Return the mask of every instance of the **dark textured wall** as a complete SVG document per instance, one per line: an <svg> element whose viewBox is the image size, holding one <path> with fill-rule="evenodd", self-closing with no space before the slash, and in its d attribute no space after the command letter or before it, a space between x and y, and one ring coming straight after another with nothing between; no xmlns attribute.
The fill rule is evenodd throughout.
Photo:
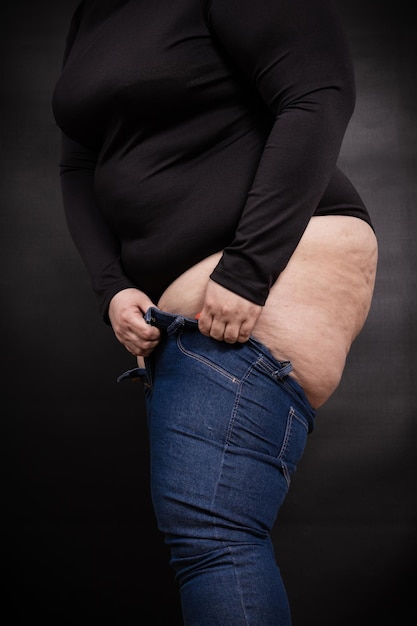
<svg viewBox="0 0 417 626"><path fill-rule="evenodd" d="M59 138L50 107L52 90L58 75L66 31L76 0L3 2L0 15L1 77L1 196L1 406L2 488L1 511L6 601L1 605L11 610L10 624L26 624L37 618L48 624L75 624L108 621L115 624L164 623L167 608L170 626L180 624L177 595L162 539L156 530L148 492L148 458L143 400L139 386L115 384L115 377L133 362L99 318L87 277L65 227L57 171ZM340 161L369 207L379 237L380 257L374 302L366 326L350 352L344 379L334 397L318 413L317 422L274 533L274 541L292 605L295 626L365 626L372 619L381 624L409 624L416 615L403 584L414 569L416 553L416 309L417 217L416 28L407 3L386 4L372 0L337 0L351 43L357 78L357 107L346 135Z"/></svg>

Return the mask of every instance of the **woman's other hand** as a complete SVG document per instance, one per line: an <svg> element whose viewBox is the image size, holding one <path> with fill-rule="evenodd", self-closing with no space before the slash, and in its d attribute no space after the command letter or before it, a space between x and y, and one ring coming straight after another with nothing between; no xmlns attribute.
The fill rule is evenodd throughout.
<svg viewBox="0 0 417 626"><path fill-rule="evenodd" d="M146 323L143 317L147 309L155 305L144 293L139 290L132 288L128 288L117 293L110 302L109 309L109 318L114 332L119 342L131 353L136 356L148 356L158 344L160 337L160 330L157 328Z"/></svg>
<svg viewBox="0 0 417 626"><path fill-rule="evenodd" d="M210 279L207 286L204 305L199 316L199 328L202 334L227 343L246 342L249 338L262 310L262 306L257 305L227 289Z"/></svg>

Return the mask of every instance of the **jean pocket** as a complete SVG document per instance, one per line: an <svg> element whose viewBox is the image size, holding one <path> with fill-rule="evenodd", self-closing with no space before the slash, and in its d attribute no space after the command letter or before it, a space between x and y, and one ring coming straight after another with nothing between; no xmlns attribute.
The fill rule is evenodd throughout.
<svg viewBox="0 0 417 626"><path fill-rule="evenodd" d="M177 346L183 356L193 360L203 367L208 368L213 372L220 375L233 383L240 382L241 376L236 370L236 366L237 362L235 354L239 346L235 345L231 345L205 336L198 332L185 332L183 331L177 334Z"/></svg>

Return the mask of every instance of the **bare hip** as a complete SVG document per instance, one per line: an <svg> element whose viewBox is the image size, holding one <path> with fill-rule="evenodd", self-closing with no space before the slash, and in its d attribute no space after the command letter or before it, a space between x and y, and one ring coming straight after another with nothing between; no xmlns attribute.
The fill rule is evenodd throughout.
<svg viewBox="0 0 417 626"><path fill-rule="evenodd" d="M312 406L317 409L330 397L340 381L351 344L364 325L371 305L377 265L377 241L372 229L362 219L346 216L317 216L312 218L298 246L285 269L274 284L253 332L253 336L264 344L278 360L290 360L293 365L293 375L303 387ZM206 285L212 271L221 256L220 252L205 259L188 270L170 285L159 300L158 306L165 311L178 313L193 318L202 307Z"/></svg>

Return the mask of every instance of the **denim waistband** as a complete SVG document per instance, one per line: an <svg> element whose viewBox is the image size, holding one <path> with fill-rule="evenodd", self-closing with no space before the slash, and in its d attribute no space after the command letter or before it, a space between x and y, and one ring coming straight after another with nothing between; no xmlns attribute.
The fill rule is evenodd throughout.
<svg viewBox="0 0 417 626"><path fill-rule="evenodd" d="M144 316L145 321L149 324L158 327L159 329L166 330L169 335L175 333L177 329L184 326L189 327L198 328L198 320L185 317L181 315L168 313L161 310L155 307L150 307L146 312Z"/></svg>
<svg viewBox="0 0 417 626"><path fill-rule="evenodd" d="M190 327L196 330L198 329L198 320L185 317L181 315L169 313L163 311L155 307L150 307L145 313L144 318L146 322L163 330L166 330L168 335L173 335L180 327ZM275 370L280 379L289 374L292 370L292 363L289 361L278 362L266 346L251 336L248 342L255 347L272 361L279 365L279 369Z"/></svg>
<svg viewBox="0 0 417 626"><path fill-rule="evenodd" d="M179 314L165 312L156 307L149 307L144 315L144 319L147 323L167 332L168 335L173 335L179 328L186 327L198 330L198 320L186 317ZM275 373L280 378L287 376L292 370L292 363L289 361L277 361L268 348L263 344L252 337L247 341L264 354L272 363L276 363L279 367ZM137 373L141 368L135 368L124 373L118 378L118 382L127 378L136 378Z"/></svg>
<svg viewBox="0 0 417 626"><path fill-rule="evenodd" d="M196 330L198 329L198 320L186 317L181 315L169 313L155 307L150 307L146 312L144 316L145 321L150 324L157 327L162 330L166 330L168 335L173 335L180 327L190 327ZM251 336L248 342L262 352L270 359L280 365L279 371L280 373L280 377L284 377L292 371L292 365L290 361L278 362L266 346Z"/></svg>

